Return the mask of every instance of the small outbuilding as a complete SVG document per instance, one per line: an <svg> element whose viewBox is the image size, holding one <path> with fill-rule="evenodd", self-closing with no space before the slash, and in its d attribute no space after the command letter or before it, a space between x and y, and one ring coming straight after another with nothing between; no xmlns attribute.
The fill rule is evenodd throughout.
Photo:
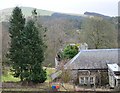
<svg viewBox="0 0 120 93"><path fill-rule="evenodd" d="M112 87L112 88L120 86L120 66L117 64L106 64L108 65L108 69L109 81L110 87Z"/></svg>

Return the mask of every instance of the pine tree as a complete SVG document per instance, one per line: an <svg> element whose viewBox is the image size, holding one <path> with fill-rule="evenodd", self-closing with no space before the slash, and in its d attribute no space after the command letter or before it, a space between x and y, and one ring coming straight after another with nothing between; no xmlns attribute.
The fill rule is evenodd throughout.
<svg viewBox="0 0 120 93"><path fill-rule="evenodd" d="M24 55L26 58L25 57L27 65L26 68L27 66L26 71L27 69L26 76L26 80L31 81L38 83L39 81L39 83L43 83L46 79L46 72L47 71L43 70L42 65L43 60L44 62L44 45L43 41L41 37L39 37L38 30L38 29L35 25L35 23L31 20L29 20L26 25L25 27L24 34L24 47L25 55Z"/></svg>
<svg viewBox="0 0 120 93"><path fill-rule="evenodd" d="M38 29L35 24L34 21L30 20L25 24L25 18L23 16L21 9L18 7L16 7L13 11L13 12L12 16L10 20L10 24L9 31L11 39L10 47L8 55L8 57L11 63L11 69L14 73L13 76L16 77L20 77L21 81L30 81L38 83L43 83L46 79L46 72L42 67L42 62L43 62L45 58L44 57L44 44L42 39L42 35L39 36ZM39 29L42 30L44 29Z"/></svg>
<svg viewBox="0 0 120 93"><path fill-rule="evenodd" d="M21 62L23 62L22 58L23 60L22 51L23 47L22 42L22 33L24 28L25 22L25 18L23 16L21 9L19 7L15 7L13 11L12 15L10 19L10 24L9 31L11 39L11 42L9 52L8 57L10 60L12 68L12 70L14 73L14 77L20 77L21 81L23 81L23 75L22 77L23 69L23 65L25 65Z"/></svg>

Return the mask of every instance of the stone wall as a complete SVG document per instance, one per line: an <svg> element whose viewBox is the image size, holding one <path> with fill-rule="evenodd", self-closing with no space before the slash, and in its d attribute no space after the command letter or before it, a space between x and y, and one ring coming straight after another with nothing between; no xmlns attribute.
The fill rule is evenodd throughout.
<svg viewBox="0 0 120 93"><path fill-rule="evenodd" d="M90 70L92 71L88 70L71 70L72 81L73 79L75 84L79 84L79 77L81 76L85 77L89 77L90 76L95 77L95 85L98 86L104 86L108 84L109 83L108 79L109 81L108 76L108 75L107 71L104 71L100 70L102 71L98 70Z"/></svg>

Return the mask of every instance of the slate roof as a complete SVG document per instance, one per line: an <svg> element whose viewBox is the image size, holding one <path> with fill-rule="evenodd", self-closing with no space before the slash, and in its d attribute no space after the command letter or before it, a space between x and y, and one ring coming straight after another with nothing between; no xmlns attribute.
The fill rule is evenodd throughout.
<svg viewBox="0 0 120 93"><path fill-rule="evenodd" d="M118 57L120 53L120 49L89 49L87 50L82 50L72 59L67 63L66 63L64 67L66 68L64 69L80 69L78 70L83 69L107 69L107 67L108 69L107 64L113 64L116 63L117 65L120 59L119 57Z"/></svg>

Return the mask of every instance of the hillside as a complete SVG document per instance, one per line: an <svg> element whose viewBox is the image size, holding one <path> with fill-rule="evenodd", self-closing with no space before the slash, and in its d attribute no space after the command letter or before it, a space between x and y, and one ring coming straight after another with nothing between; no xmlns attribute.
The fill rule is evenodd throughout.
<svg viewBox="0 0 120 93"><path fill-rule="evenodd" d="M84 17L97 16L105 18L111 18L108 16L97 13L91 12L86 12L83 14L74 14L60 13L55 12L46 10L38 9L37 8L37 12L39 16L46 16L61 17L70 17L71 15L71 18L80 17ZM8 8L6 9L0 10L0 22L3 21L8 21L11 15L13 8ZM31 16L31 11L36 8L28 7L20 7L22 10L24 16L27 17Z"/></svg>
<svg viewBox="0 0 120 93"><path fill-rule="evenodd" d="M37 19L39 24L42 24L43 27L47 27L48 31L46 33L47 37L46 38L46 43L48 47L46 51L46 59L44 63L44 66L47 66L49 63L53 68L54 64L54 59L56 55L57 52L67 44L72 43L81 43L82 41L81 37L80 36L81 30L82 32L81 27L83 20L89 17L87 14L87 16L83 15L77 15L71 14L59 13L37 9L38 15ZM3 47L2 45L3 54L5 54L6 53L9 46L8 43L10 40L8 30L9 25L8 20L9 19L11 14L12 8L8 9L0 10L0 21L3 21L1 22L0 23L1 24L0 31L2 26L3 42ZM22 6L22 11L23 13L26 17L27 18L31 16L31 11L35 8L23 7ZM89 15L92 16L94 15ZM5 21L7 22L2 22Z"/></svg>
<svg viewBox="0 0 120 93"><path fill-rule="evenodd" d="M98 13L92 12L85 12L84 15L93 16L101 17L106 19L110 19L110 16L103 15Z"/></svg>
<svg viewBox="0 0 120 93"><path fill-rule="evenodd" d="M13 8L9 8L1 10L0 11L0 21L8 21L12 12ZM28 7L20 7L22 10L24 16L25 14L25 17L31 16L31 11L36 8ZM45 16L50 16L54 13L52 11L48 11L40 9L37 9L38 15Z"/></svg>

